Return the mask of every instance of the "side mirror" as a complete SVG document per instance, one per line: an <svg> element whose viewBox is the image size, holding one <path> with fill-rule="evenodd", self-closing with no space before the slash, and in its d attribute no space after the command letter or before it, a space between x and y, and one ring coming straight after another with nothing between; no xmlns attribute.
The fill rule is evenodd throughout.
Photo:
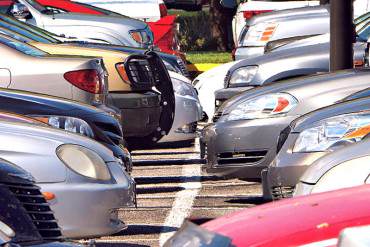
<svg viewBox="0 0 370 247"><path fill-rule="evenodd" d="M235 0L220 0L220 3L224 8L228 8L232 9L236 7L237 7L237 1Z"/></svg>
<svg viewBox="0 0 370 247"><path fill-rule="evenodd" d="M28 7L21 3L16 3L12 5L10 12L15 18L20 19L28 19L32 18L32 16L28 8Z"/></svg>

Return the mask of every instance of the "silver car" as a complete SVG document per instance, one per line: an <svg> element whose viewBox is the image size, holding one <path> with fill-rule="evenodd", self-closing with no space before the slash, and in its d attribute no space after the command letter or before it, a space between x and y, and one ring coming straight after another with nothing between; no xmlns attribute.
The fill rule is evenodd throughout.
<svg viewBox="0 0 370 247"><path fill-rule="evenodd" d="M315 6L292 9L277 11L272 12L255 16L248 21L242 31L238 42L238 46L235 53L235 59L237 60L254 57L263 54L266 46L267 42L280 39L292 37L304 37L310 35L315 35L327 33L329 32L329 5L324 6Z"/></svg>
<svg viewBox="0 0 370 247"><path fill-rule="evenodd" d="M44 195L48 200L62 230L62 234L67 238L86 238L112 234L120 231L127 226L118 217L118 208L133 206L135 199L135 184L133 180L124 170L120 162L113 155L111 151L102 145L88 138L52 128L31 124L0 121L0 157L4 158L31 173Z"/></svg>
<svg viewBox="0 0 370 247"><path fill-rule="evenodd" d="M121 16L117 17L113 16L99 15L90 15L74 13L56 12L55 10L51 10L40 4L35 0L10 0L9 3L9 8L8 13L12 13L14 17L25 20L26 22L60 35L67 36L76 37L80 39L92 39L100 42L103 41L111 44L128 46L146 48L153 44L153 34L148 26L145 22L127 17Z"/></svg>
<svg viewBox="0 0 370 247"><path fill-rule="evenodd" d="M197 123L202 117L202 113L203 111L196 91L192 85L190 80L183 76L179 74L169 71L175 94L175 114L174 121L172 125L171 129L167 135L162 137L159 141L159 143L174 142L186 142L191 143L196 137Z"/></svg>
<svg viewBox="0 0 370 247"><path fill-rule="evenodd" d="M272 196L273 199L279 199L287 197L291 197L297 183L306 170L310 169L311 175L314 170L319 174L323 172L325 168L321 168L323 161L318 162L321 164L311 169L310 167L315 161L324 156L343 147L362 140L370 133L368 126L370 125L370 114L369 110L370 98L366 97L355 100L347 101L323 108L305 115L297 119L285 130L281 133L278 145L278 153L276 157L269 167L266 176L266 180L263 181L264 191L268 193L266 197ZM344 100L357 98L370 95L370 89L366 89L348 97ZM338 161L338 158L334 158L324 166L329 167ZM317 176L316 175L306 182L311 182L315 180ZM338 185L347 181L340 182L338 179ZM353 79L348 78L351 84ZM328 157L323 160L328 161ZM344 157L350 159L350 156Z"/></svg>
<svg viewBox="0 0 370 247"><path fill-rule="evenodd" d="M261 56L243 60L231 67L227 73L224 82L224 88L215 92L216 103L216 107L220 106L224 101L242 92L252 88L296 77L318 73L329 72L330 43L327 43L313 45L272 52L265 54ZM355 64L362 65L364 62L366 43L357 42L354 46L354 56Z"/></svg>
<svg viewBox="0 0 370 247"><path fill-rule="evenodd" d="M102 59L97 58L70 56L52 56L32 46L4 35L0 34L0 53L4 59L0 59L0 87L12 89L16 89L57 96L93 105L104 103L108 93L107 80L107 76Z"/></svg>
<svg viewBox="0 0 370 247"><path fill-rule="evenodd" d="M370 140L365 140L335 151L326 155L314 162L308 168L301 178L295 189L294 196L299 196L312 194L345 188L357 186L365 184L370 184L370 154L369 150Z"/></svg>
<svg viewBox="0 0 370 247"><path fill-rule="evenodd" d="M292 80L258 88L247 91L225 103L216 114L214 119L215 123L208 126L202 131L201 146L202 154L207 158L206 171L217 174L241 178L249 180L260 180L262 170L267 167L275 157L278 149L277 144L280 132L287 128L292 121L302 115L322 107L328 106L352 94L370 87L370 71L363 69L356 70L340 71L335 73L327 74Z"/></svg>

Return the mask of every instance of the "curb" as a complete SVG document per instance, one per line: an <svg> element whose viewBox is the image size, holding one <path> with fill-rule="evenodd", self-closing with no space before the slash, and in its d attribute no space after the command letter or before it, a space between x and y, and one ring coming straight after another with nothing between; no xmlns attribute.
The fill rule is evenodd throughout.
<svg viewBox="0 0 370 247"><path fill-rule="evenodd" d="M187 65L187 69L191 72L204 72L220 65L222 64L216 63L201 63L199 64L189 64Z"/></svg>

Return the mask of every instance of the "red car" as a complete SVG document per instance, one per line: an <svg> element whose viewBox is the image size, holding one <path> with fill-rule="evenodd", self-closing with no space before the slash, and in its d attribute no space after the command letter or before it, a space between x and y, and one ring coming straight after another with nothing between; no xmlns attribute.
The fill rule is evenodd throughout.
<svg viewBox="0 0 370 247"><path fill-rule="evenodd" d="M199 226L189 223L186 225L168 241L166 246L216 246L220 247L227 246L256 246L260 247L275 246L318 246L322 247L329 246L336 246L338 235L344 228L356 226L370 225L370 185L364 185L362 186L329 192L279 201L248 209L208 222L201 226ZM200 245L207 242L210 245Z"/></svg>
<svg viewBox="0 0 370 247"><path fill-rule="evenodd" d="M176 35L177 33L175 19L177 17L167 15L167 10L163 8L164 4L160 6L161 19L156 22L147 22L153 32L154 36L154 44L160 48L162 52L181 56L184 55L179 52L179 44ZM104 15L108 15L112 13L110 11L101 9L90 5L73 2L69 0L35 0L40 4L48 8L68 12L89 14Z"/></svg>

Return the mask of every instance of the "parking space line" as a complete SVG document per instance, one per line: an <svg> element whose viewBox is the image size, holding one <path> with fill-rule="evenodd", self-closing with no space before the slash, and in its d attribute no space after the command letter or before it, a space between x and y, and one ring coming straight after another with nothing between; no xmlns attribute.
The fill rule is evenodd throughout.
<svg viewBox="0 0 370 247"><path fill-rule="evenodd" d="M196 197L200 191L202 185L200 180L201 172L201 166L193 166L189 167L185 165L182 169L182 177L184 177L184 181L179 186L186 189L176 193L176 197L171 210L165 221L164 226L164 230L165 230L171 227L174 228L180 228L186 218L190 216L192 209L193 204ZM159 243L162 247L165 243L175 232L168 232L164 231L160 235ZM187 180L188 177L195 177L200 179L197 181L192 180L188 181Z"/></svg>

